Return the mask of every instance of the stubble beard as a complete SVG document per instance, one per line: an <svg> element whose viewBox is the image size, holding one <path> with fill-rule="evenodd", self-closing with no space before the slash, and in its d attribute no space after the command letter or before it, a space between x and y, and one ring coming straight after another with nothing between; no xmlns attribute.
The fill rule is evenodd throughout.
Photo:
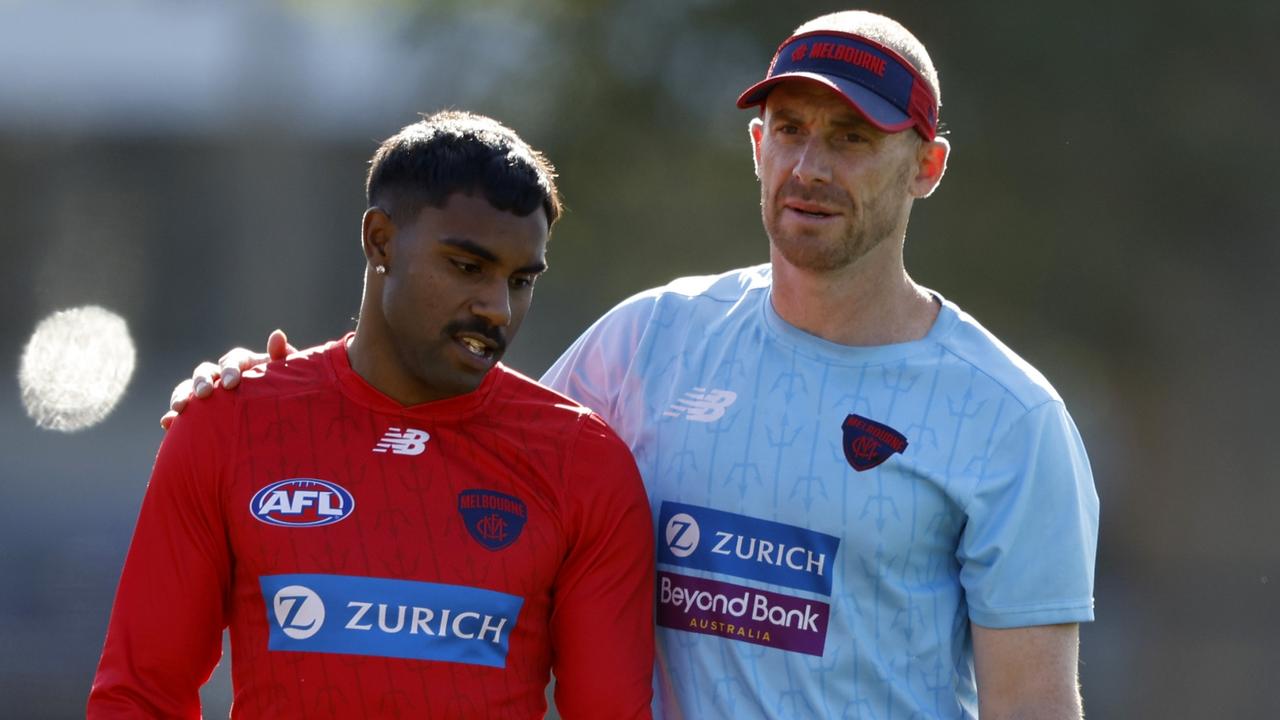
<svg viewBox="0 0 1280 720"><path fill-rule="evenodd" d="M787 196L785 185L770 204L762 194L762 211L766 231L773 247L788 263L797 268L817 273L836 271L855 263L891 237L895 233L900 221L900 195L892 190L906 187L910 174L910 168L904 168L889 186L872 198L868 204L859 205L846 196L840 204L845 213L846 223L843 229L830 228L824 233L799 231L789 233L782 228L782 214L786 211L780 198ZM837 237L823 237L838 233Z"/></svg>
<svg viewBox="0 0 1280 720"><path fill-rule="evenodd" d="M435 336L420 337L410 332L397 332L396 326L390 326L388 339L402 367L424 387L440 399L461 395L475 390L483 380L484 374L476 378L455 365L448 355L452 339L445 331Z"/></svg>

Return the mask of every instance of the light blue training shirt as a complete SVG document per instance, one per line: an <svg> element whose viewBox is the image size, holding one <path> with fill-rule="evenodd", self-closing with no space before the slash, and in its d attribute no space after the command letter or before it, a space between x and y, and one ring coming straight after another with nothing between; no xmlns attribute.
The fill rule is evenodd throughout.
<svg viewBox="0 0 1280 720"><path fill-rule="evenodd" d="M649 492L658 545L656 715L666 718L975 718L977 709L970 622L998 628L1090 621L1099 504L1082 440L1061 399L1044 377L953 304L934 294L941 306L935 324L923 340L884 346L854 347L831 343L786 324L771 307L771 271L766 264L709 277L682 278L624 301L589 328L544 376L543 382L600 412L632 449Z"/></svg>

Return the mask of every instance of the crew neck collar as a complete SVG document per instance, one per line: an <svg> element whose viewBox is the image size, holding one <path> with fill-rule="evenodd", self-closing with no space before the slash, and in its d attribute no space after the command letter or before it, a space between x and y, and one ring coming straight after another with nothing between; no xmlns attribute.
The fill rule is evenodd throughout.
<svg viewBox="0 0 1280 720"><path fill-rule="evenodd" d="M773 339L804 354L824 360L850 364L885 364L900 360L935 347L954 327L958 320L958 308L940 294L932 290L927 291L940 305L938 315L928 333L920 339L901 343L868 346L848 345L833 342L807 332L790 324L777 313L772 304L772 284L761 302L761 310L766 328Z"/></svg>
<svg viewBox="0 0 1280 720"><path fill-rule="evenodd" d="M378 412L409 417L428 417L435 419L462 417L477 412L485 405L505 368L500 362L487 373L479 386L473 391L459 395L414 405L404 405L373 387L351 367L347 346L355 332L351 332L325 346L325 353L335 374L343 394L356 403Z"/></svg>

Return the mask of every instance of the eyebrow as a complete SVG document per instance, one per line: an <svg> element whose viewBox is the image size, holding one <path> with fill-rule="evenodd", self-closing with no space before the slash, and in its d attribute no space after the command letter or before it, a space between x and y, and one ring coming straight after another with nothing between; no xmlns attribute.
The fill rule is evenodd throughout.
<svg viewBox="0 0 1280 720"><path fill-rule="evenodd" d="M780 119L790 122L797 122L801 119L798 113L789 110L785 108L780 108L773 110L771 114Z"/></svg>
<svg viewBox="0 0 1280 720"><path fill-rule="evenodd" d="M839 128L879 130L875 126L852 110L832 120L832 125ZM799 114L784 107L776 109L773 113L785 122L801 122L803 118Z"/></svg>
<svg viewBox="0 0 1280 720"><path fill-rule="evenodd" d="M851 113L851 114L837 118L832 120L832 124L839 127L851 127L877 129L870 122L859 116Z"/></svg>
<svg viewBox="0 0 1280 720"><path fill-rule="evenodd" d="M491 250L471 240L463 238L445 238L440 241L446 245L466 252L488 262L499 263L499 258ZM545 262L538 262L515 269L517 274L539 274L545 271L548 267Z"/></svg>

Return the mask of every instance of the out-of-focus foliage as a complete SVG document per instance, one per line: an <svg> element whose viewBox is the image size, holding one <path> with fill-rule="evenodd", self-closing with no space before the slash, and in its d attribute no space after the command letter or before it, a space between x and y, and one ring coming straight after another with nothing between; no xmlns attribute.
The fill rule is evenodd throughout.
<svg viewBox="0 0 1280 720"><path fill-rule="evenodd" d="M0 1L0 192L5 208L0 363L0 467L0 697L14 717L68 717L82 709L170 387L197 362L283 326L299 344L316 343L350 328L360 293L359 221L365 163L377 141L424 112L452 105L493 114L545 150L558 167L569 210L554 236L548 273L509 363L534 375L612 302L680 274L707 273L767 260L743 112L732 105L793 27L840 4L712 0L307 1L205 3ZM962 305L1051 378L1068 402L1090 449L1103 507L1096 622L1082 631L1086 706L1091 719L1280 716L1270 676L1280 661L1280 531L1271 516L1280 502L1280 446L1271 439L1280 383L1274 380L1280 216L1271 198L1280 145L1266 123L1280 113L1275 83L1280 4L1255 0L1214 7L1192 2L946 3L909 0L865 4L899 18L927 44L940 71L953 159L940 191L916 205L906 247L912 276ZM103 425L72 437L37 431L25 417L15 381L20 351L39 319L60 308L99 304L127 317L139 349L137 374L120 408ZM220 671L207 714L226 712L225 675Z"/></svg>

